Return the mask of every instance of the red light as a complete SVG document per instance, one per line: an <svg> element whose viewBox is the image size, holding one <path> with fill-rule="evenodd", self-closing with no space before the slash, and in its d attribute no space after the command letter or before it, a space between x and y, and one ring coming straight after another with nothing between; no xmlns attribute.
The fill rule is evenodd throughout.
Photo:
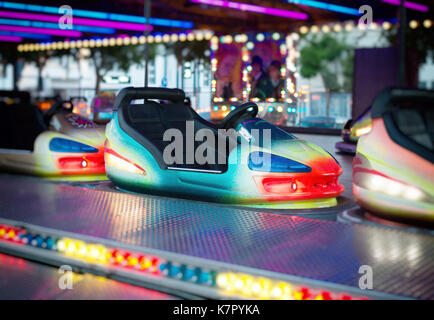
<svg viewBox="0 0 434 320"><path fill-rule="evenodd" d="M332 298L329 292L325 291L324 291L321 293L323 300L332 300Z"/></svg>
<svg viewBox="0 0 434 320"><path fill-rule="evenodd" d="M105 173L105 166L103 153L92 156L85 156L63 157L58 159L60 170L62 174L101 174Z"/></svg>
<svg viewBox="0 0 434 320"><path fill-rule="evenodd" d="M341 300L352 300L352 297L348 295L342 295Z"/></svg>

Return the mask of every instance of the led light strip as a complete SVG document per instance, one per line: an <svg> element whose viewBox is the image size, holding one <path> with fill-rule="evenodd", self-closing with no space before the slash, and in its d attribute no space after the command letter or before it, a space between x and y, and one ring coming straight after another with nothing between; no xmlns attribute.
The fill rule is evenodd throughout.
<svg viewBox="0 0 434 320"><path fill-rule="evenodd" d="M308 16L306 13L294 11L273 8L249 4L247 3L240 3L231 1L217 0L190 0L190 2L199 4L203 4L231 9L236 10L249 12L262 14L276 16L293 19L302 20L307 20Z"/></svg>
<svg viewBox="0 0 434 320"><path fill-rule="evenodd" d="M73 9L73 17L80 17L100 19L115 21L122 21L130 23L134 23L145 24L146 20L145 17L139 16L112 13L77 9ZM0 7L10 9L54 14L59 14L59 7L45 6L30 4L17 3L15 2L0 1ZM149 18L149 24L175 28L192 29L193 27L193 23L189 21L184 21L159 18Z"/></svg>
<svg viewBox="0 0 434 320"><path fill-rule="evenodd" d="M27 43L18 45L17 49L19 52L53 50L66 50L72 48L88 48L99 47L135 45L147 43L162 43L192 41L209 41L213 36L213 32L209 31L193 31L195 32L184 33L158 34L148 35L147 37L143 35L139 36L122 36L106 38L72 40L68 41L59 41L39 43Z"/></svg>
<svg viewBox="0 0 434 320"><path fill-rule="evenodd" d="M167 279L185 286L189 285L193 286L192 293L199 288L210 290L214 293L209 297L221 297L259 299L321 300L338 300L367 299L362 297L358 297L343 293L338 293L288 282L242 272L235 272L227 268L199 266L198 262L186 263L172 257L167 258L154 253L148 254L122 248L116 248L100 243L68 237L61 237L50 235L45 232L33 231L28 228L14 226L2 223L0 227L0 249L2 244L11 245L16 248L18 253L20 248L32 247L36 250L46 250L59 258L64 257L92 265L114 268L131 273L157 277L159 285L164 286L162 279Z"/></svg>
<svg viewBox="0 0 434 320"><path fill-rule="evenodd" d="M356 9L338 5L318 1L310 0L285 0L288 2L293 4L297 4L305 6L310 7L336 12L352 15L356 15L356 16L360 15L359 11Z"/></svg>
<svg viewBox="0 0 434 320"><path fill-rule="evenodd" d="M101 32L104 33L114 33L114 29L107 29L109 28L113 28L117 29L139 31L151 30L154 28L151 26L147 27L147 26L140 24L131 23L123 22L115 22L107 20L100 20L83 18L79 18L73 17L73 28L79 31L81 31L97 33L97 31L91 28L87 27L81 30L77 26L79 25L97 27L106 29L111 32ZM26 13L9 11L0 11L0 17L11 18L15 19L34 20L38 20L47 22L58 23L60 18L59 16L39 14ZM27 23L32 23L29 21L27 21Z"/></svg>

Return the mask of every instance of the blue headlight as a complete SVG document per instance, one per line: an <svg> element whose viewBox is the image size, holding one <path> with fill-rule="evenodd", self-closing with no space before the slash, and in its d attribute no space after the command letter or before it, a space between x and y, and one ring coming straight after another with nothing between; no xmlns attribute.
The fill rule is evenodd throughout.
<svg viewBox="0 0 434 320"><path fill-rule="evenodd" d="M50 141L49 148L51 151L60 152L81 153L97 153L98 149L88 145L74 141L66 139L60 138L54 138Z"/></svg>
<svg viewBox="0 0 434 320"><path fill-rule="evenodd" d="M293 160L283 157L272 154L256 151L249 154L249 163L248 165L251 170L267 172L291 172L295 173L306 172L310 172L313 170L311 168L303 164Z"/></svg>

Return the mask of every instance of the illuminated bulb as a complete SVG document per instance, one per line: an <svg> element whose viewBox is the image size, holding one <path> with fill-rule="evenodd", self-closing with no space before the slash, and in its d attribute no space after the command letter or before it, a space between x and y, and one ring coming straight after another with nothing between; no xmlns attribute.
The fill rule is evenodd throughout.
<svg viewBox="0 0 434 320"><path fill-rule="evenodd" d="M407 187L403 196L409 200L417 201L421 199L423 196L423 192L417 188L415 187Z"/></svg>
<svg viewBox="0 0 434 320"><path fill-rule="evenodd" d="M227 274L219 274L216 279L216 284L217 282L218 287L222 288L226 288L228 284L228 278Z"/></svg>
<svg viewBox="0 0 434 320"><path fill-rule="evenodd" d="M283 110L283 109L280 105L277 109L278 112L282 112Z"/></svg>
<svg viewBox="0 0 434 320"><path fill-rule="evenodd" d="M194 33L189 33L187 36L188 41L192 41L196 38L195 37Z"/></svg>
<svg viewBox="0 0 434 320"><path fill-rule="evenodd" d="M427 19L423 21L423 26L426 28L430 28L432 25L432 21L428 19Z"/></svg>
<svg viewBox="0 0 434 320"><path fill-rule="evenodd" d="M351 24L346 24L345 29L347 31L351 31L353 29L353 25Z"/></svg>
<svg viewBox="0 0 434 320"><path fill-rule="evenodd" d="M418 26L418 22L415 20L411 20L413 21L410 21L409 25L411 29L416 29Z"/></svg>
<svg viewBox="0 0 434 320"><path fill-rule="evenodd" d="M375 176L371 176L369 187L371 190L376 191L383 190L385 186L386 182L386 180L380 176L374 175Z"/></svg>
<svg viewBox="0 0 434 320"><path fill-rule="evenodd" d="M66 250L66 244L64 240L62 239L58 241L57 242L57 247L58 251L63 252Z"/></svg>
<svg viewBox="0 0 434 320"><path fill-rule="evenodd" d="M311 32L313 33L317 33L319 31L319 27L315 25L313 27L312 25Z"/></svg>
<svg viewBox="0 0 434 320"><path fill-rule="evenodd" d="M386 192L390 195L393 196L397 196L403 192L404 190L403 185L397 182L393 181L388 181L386 188Z"/></svg>
<svg viewBox="0 0 434 320"><path fill-rule="evenodd" d="M86 168L88 166L88 162L86 160L82 160L81 164L82 168Z"/></svg>
<svg viewBox="0 0 434 320"><path fill-rule="evenodd" d="M280 39L280 34L277 32L276 32L272 34L272 39L277 41L278 40Z"/></svg>
<svg viewBox="0 0 434 320"><path fill-rule="evenodd" d="M300 33L302 34L306 34L309 30L310 29L306 26L302 26L301 28L300 26Z"/></svg>
<svg viewBox="0 0 434 320"><path fill-rule="evenodd" d="M341 25L338 24L334 26L333 29L335 32L339 32L343 30L342 29Z"/></svg>
<svg viewBox="0 0 434 320"><path fill-rule="evenodd" d="M391 23L386 21L387 22L383 22L382 26L384 30L388 30L391 29L392 25Z"/></svg>
<svg viewBox="0 0 434 320"><path fill-rule="evenodd" d="M363 23L359 23L358 25L358 29L361 30L365 30L366 29L366 25Z"/></svg>
<svg viewBox="0 0 434 320"><path fill-rule="evenodd" d="M322 28L322 30L325 34L326 33L330 32L330 27L328 25L324 25Z"/></svg>
<svg viewBox="0 0 434 320"><path fill-rule="evenodd" d="M170 41L170 36L167 34L166 33L163 37L163 42L167 43L168 42Z"/></svg>
<svg viewBox="0 0 434 320"><path fill-rule="evenodd" d="M178 40L178 35L176 34L172 34L171 37L171 41L173 42L177 42Z"/></svg>
<svg viewBox="0 0 434 320"><path fill-rule="evenodd" d="M256 37L257 41L261 42L264 41L265 37L264 34L260 33L258 33Z"/></svg>

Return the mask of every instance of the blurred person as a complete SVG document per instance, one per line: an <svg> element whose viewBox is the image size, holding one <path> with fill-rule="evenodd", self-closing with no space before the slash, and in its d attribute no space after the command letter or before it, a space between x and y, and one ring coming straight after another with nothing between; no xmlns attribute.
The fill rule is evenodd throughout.
<svg viewBox="0 0 434 320"><path fill-rule="evenodd" d="M253 56L251 66L252 67L251 74L251 89L250 98L258 98L262 100L265 100L271 92L271 84L270 80L268 76L264 71L263 66L263 62L262 58L256 55L257 56Z"/></svg>
<svg viewBox="0 0 434 320"><path fill-rule="evenodd" d="M281 100L281 92L284 87L284 80L282 79L280 74L281 64L278 60L273 60L270 64L269 68L268 69L268 74L270 79L270 83L272 88L271 93L268 97L273 98L277 101Z"/></svg>

